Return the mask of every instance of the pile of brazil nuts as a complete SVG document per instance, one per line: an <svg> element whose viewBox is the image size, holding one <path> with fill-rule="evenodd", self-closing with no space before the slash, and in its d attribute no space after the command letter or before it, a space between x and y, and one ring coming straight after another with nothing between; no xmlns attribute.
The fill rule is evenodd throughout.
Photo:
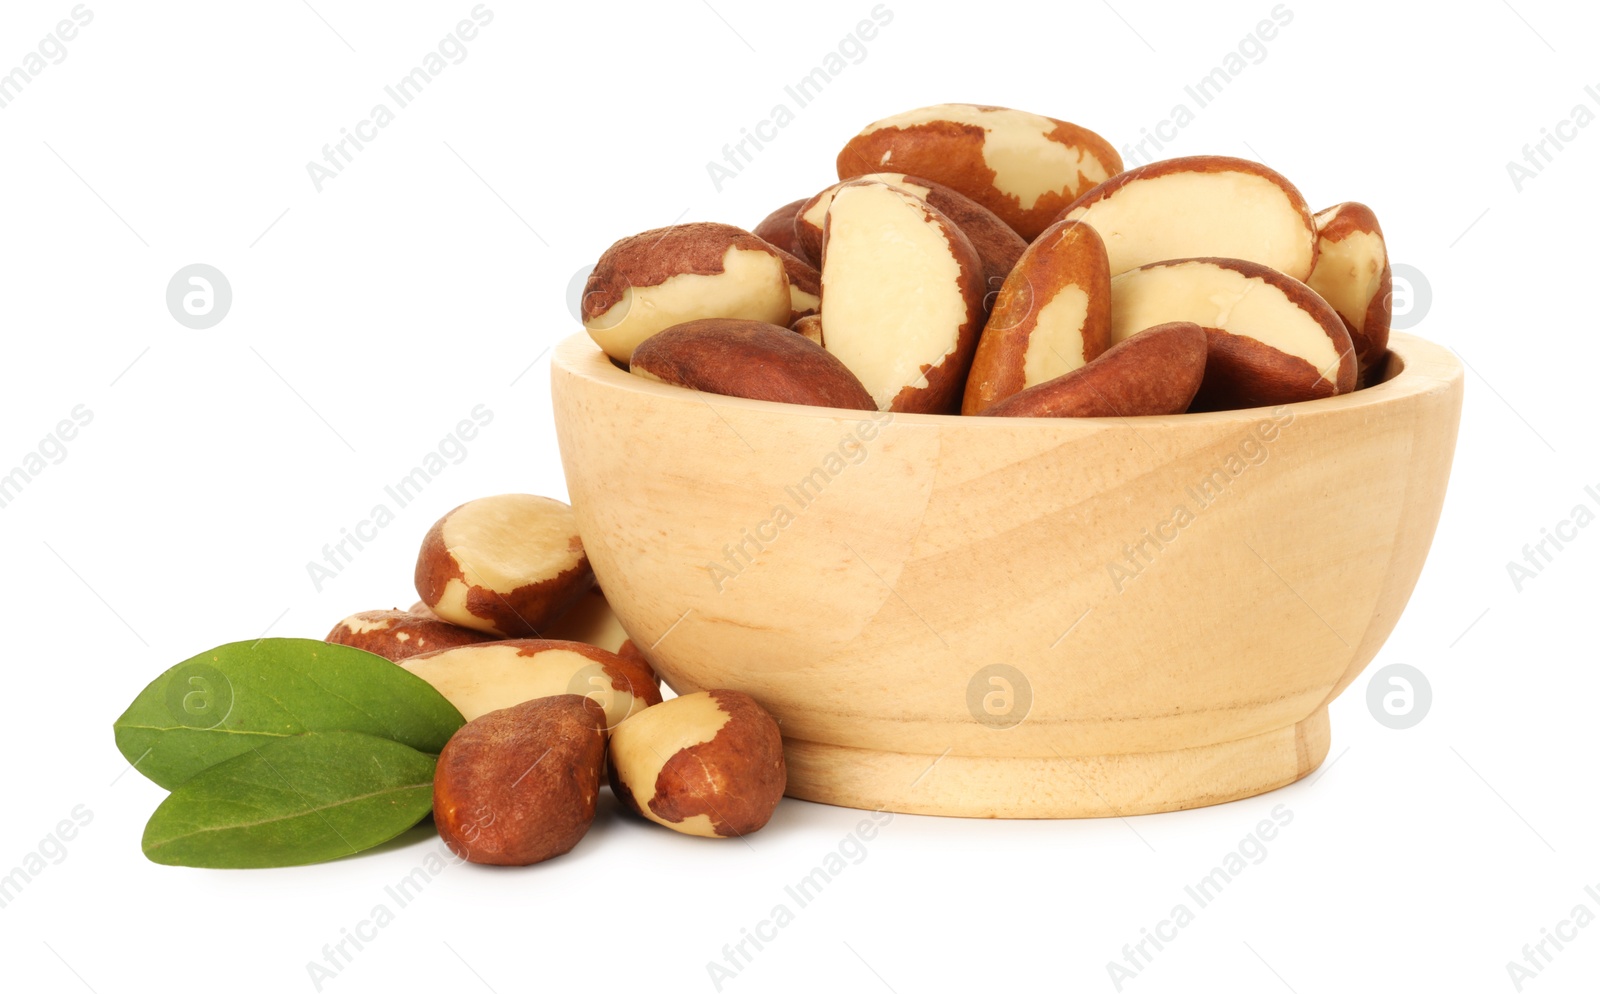
<svg viewBox="0 0 1600 994"><path fill-rule="evenodd" d="M663 700L658 678L611 611L595 582L570 506L554 499L512 493L471 501L447 513L424 537L414 576L420 601L411 608L361 612L339 622L324 640L387 657L431 685L467 719L441 752L435 772L433 814L440 836L461 859L484 864L527 865L566 853L578 843L595 819L601 778L606 778L623 809L683 834L716 838L744 836L765 826L785 791L786 771L778 725L751 697L733 690L710 690Z"/></svg>
<svg viewBox="0 0 1600 994"><path fill-rule="evenodd" d="M1275 170L1248 160L1206 154L1159 161L1125 171L1113 145L1084 127L1027 112L991 106L943 103L873 122L845 144L837 159L838 183L775 210L749 231L722 223L684 223L623 238L601 255L586 285L581 314L587 332L615 363L644 378L722 395L856 410L1022 417L1167 415L1281 405L1343 394L1382 378L1388 354L1391 276L1384 238L1372 209L1350 201L1313 213L1297 188Z"/></svg>
<svg viewBox="0 0 1600 994"><path fill-rule="evenodd" d="M849 410L1021 417L1122 417L1274 406L1344 394L1382 378L1388 355L1391 276L1384 239L1372 210L1352 201L1315 213L1287 178L1259 163L1221 156L1180 157L1125 170L1111 143L1075 124L1009 108L945 103L876 121L847 142L837 157L838 182L777 209L750 230L701 221L623 237L600 257L584 289L584 328L614 363L645 379L717 394ZM658 677L613 615L595 581L569 506L548 498L514 494L474 500L448 513L424 537L414 577L419 602L410 608L363 612L340 621L326 639L384 656L431 685L467 719L437 758L433 818L443 840L466 861L526 866L572 850L593 822L603 778L625 811L684 834L726 839L766 825L787 786L779 726L748 694L715 689L663 700Z"/></svg>

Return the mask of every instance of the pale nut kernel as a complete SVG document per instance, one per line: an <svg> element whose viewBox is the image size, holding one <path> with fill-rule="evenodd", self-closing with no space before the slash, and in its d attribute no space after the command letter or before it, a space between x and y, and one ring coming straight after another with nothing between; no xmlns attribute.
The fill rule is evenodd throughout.
<svg viewBox="0 0 1600 994"><path fill-rule="evenodd" d="M687 321L705 318L738 318L787 324L794 305L785 264L777 249L749 232L726 224L696 222L643 232L617 241L599 259L587 282L581 309L583 325L593 339L612 359L626 364L639 344L663 329Z"/></svg>
<svg viewBox="0 0 1600 994"><path fill-rule="evenodd" d="M541 639L496 641L414 656L400 665L429 683L469 720L531 699L575 693L594 700L605 710L607 730L661 701L658 678L641 655L618 655L584 643Z"/></svg>
<svg viewBox="0 0 1600 994"><path fill-rule="evenodd" d="M444 621L503 637L538 637L544 627L567 611L595 582L570 507L560 501L531 495L509 494L469 501L443 516L424 537L415 572L416 590L429 610Z"/></svg>
<svg viewBox="0 0 1600 994"><path fill-rule="evenodd" d="M770 818L786 788L786 769L778 726L771 716L746 694L728 689L681 695L631 717L613 730L610 748L610 783L622 805L651 821L684 834L716 838L742 836L762 828Z"/></svg>

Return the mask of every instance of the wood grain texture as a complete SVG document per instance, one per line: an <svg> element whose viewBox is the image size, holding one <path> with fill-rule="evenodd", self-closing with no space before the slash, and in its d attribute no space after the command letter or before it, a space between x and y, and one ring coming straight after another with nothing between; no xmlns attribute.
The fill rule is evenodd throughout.
<svg viewBox="0 0 1600 994"><path fill-rule="evenodd" d="M574 510L594 569L624 627L675 691L728 688L746 691L778 718L787 743L791 795L860 807L972 816L1071 817L1173 810L1249 796L1304 777L1327 753L1326 705L1356 678L1392 630L1417 580L1442 508L1462 402L1462 368L1446 349L1397 333L1387 381L1352 394L1282 408L1129 419L996 419L832 411L700 394L628 376L582 335L559 347L552 372L556 427ZM1001 728L970 701L995 664L1013 666L1032 695L1025 715Z"/></svg>

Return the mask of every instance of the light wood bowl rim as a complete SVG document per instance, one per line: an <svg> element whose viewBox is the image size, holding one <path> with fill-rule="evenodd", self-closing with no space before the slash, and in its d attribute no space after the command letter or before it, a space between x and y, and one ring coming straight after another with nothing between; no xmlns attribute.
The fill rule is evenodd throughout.
<svg viewBox="0 0 1600 994"><path fill-rule="evenodd" d="M617 367L585 332L578 332L558 343L552 361L552 373L562 373L645 399L715 404L718 409L853 422L881 419L881 413L782 403L707 393L637 377ZM1388 347L1402 368L1387 380L1349 394L1288 405L1298 416L1332 415L1357 409L1399 403L1417 396L1448 389L1464 375L1460 361L1449 349L1415 335L1393 332ZM1166 426L1251 425L1273 408L1253 408L1227 411L1154 416L1094 418L989 418L975 416L893 413L896 425L944 427L988 425L1000 428L1022 424L1054 425L1058 430L1098 431L1117 426Z"/></svg>

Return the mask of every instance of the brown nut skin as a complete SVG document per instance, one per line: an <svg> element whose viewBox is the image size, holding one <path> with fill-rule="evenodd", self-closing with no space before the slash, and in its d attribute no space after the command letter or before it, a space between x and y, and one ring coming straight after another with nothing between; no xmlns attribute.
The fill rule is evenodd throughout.
<svg viewBox="0 0 1600 994"><path fill-rule="evenodd" d="M984 269L986 290L990 296L996 293L1030 242L1019 235L994 213L961 193L930 181L925 182L931 189L927 199L930 204L943 213L966 234L977 252ZM924 182L916 177L906 177L913 182Z"/></svg>
<svg viewBox="0 0 1600 994"><path fill-rule="evenodd" d="M420 654L399 664L431 685L469 720L532 699L578 693L596 700L607 713L607 729L662 700L658 677L642 654L612 653L586 643L551 639L509 639Z"/></svg>
<svg viewBox="0 0 1600 994"><path fill-rule="evenodd" d="M1236 257L1276 269L1297 280L1305 280L1315 264L1318 247L1315 222L1300 191L1285 176L1255 161L1224 156L1198 155L1156 161L1120 173L1085 193L1057 218L1080 220L1095 226L1106 242L1112 275L1168 259L1196 257Z"/></svg>
<svg viewBox="0 0 1600 994"><path fill-rule="evenodd" d="M569 852L588 830L594 818L605 746L604 713L596 702L573 694L533 700L479 717L456 731L440 755L435 776L433 814L440 836L453 853L470 862L495 865L529 865Z"/></svg>
<svg viewBox="0 0 1600 994"><path fill-rule="evenodd" d="M789 285L791 311L789 317L790 324L804 317L817 314L820 308L821 281L820 270L802 258L777 246L772 246L782 262Z"/></svg>
<svg viewBox="0 0 1600 994"><path fill-rule="evenodd" d="M968 237L977 253L983 268L987 293L986 307L1029 244L998 216L972 199L944 185L923 177L901 173L869 173L855 179L886 183L923 200L946 217ZM796 253L805 258L820 258L826 209L842 182L831 186L806 201L794 221L798 245L803 251Z"/></svg>
<svg viewBox="0 0 1600 994"><path fill-rule="evenodd" d="M617 658L607 668L607 675L611 677L610 685L613 690L635 694L649 707L661 703L660 678L643 652L630 640L626 640L616 653L611 654Z"/></svg>
<svg viewBox="0 0 1600 994"><path fill-rule="evenodd" d="M1386 382L1390 377L1390 361L1394 353L1386 347L1383 351L1377 354L1370 360L1370 365L1360 370L1355 389L1359 390L1368 388Z"/></svg>
<svg viewBox="0 0 1600 994"><path fill-rule="evenodd" d="M630 371L645 378L710 393L786 403L857 410L876 410L876 404L858 379L838 358L800 334L776 325L728 319L708 319L682 324L656 334L636 349Z"/></svg>
<svg viewBox="0 0 1600 994"><path fill-rule="evenodd" d="M1060 221L1045 230L1025 251L1003 283L981 334L964 392L962 414L981 413L1007 397L1071 371L1097 358L1111 346L1110 276L1104 243L1092 226L1074 221ZM1081 322L1074 328L1061 326L1057 306L1082 300Z"/></svg>
<svg viewBox="0 0 1600 994"><path fill-rule="evenodd" d="M1364 383L1374 382L1374 371L1386 358L1392 318L1392 272L1381 227L1373 210L1360 202L1344 202L1315 214L1318 238L1317 264L1306 282L1336 309L1350 334L1357 354L1360 380Z"/></svg>
<svg viewBox="0 0 1600 994"><path fill-rule="evenodd" d="M568 610L541 630L540 636L546 639L582 642L616 654L629 637L608 602L601 588L596 585L583 594Z"/></svg>
<svg viewBox="0 0 1600 994"><path fill-rule="evenodd" d="M350 646L370 652L396 662L424 653L488 641L495 636L445 622L431 615L393 609L360 612L343 620L333 628L324 640L329 643Z"/></svg>
<svg viewBox="0 0 1600 994"><path fill-rule="evenodd" d="M1198 412L1270 407L1344 394L1355 388L1356 362L1351 338L1335 310L1308 286L1272 268L1245 260L1222 258L1192 258L1151 263L1112 278L1112 337L1120 341L1154 325L1185 320L1205 327L1209 342L1205 378L1189 409Z"/></svg>
<svg viewBox="0 0 1600 994"><path fill-rule="evenodd" d="M1208 328L1208 376L1190 406L1193 411L1202 412L1271 407L1337 395L1313 366L1299 358L1288 357L1250 337L1238 335L1217 328ZM1346 393L1354 389L1353 376L1347 388L1337 391Z"/></svg>
<svg viewBox="0 0 1600 994"><path fill-rule="evenodd" d="M795 218L802 207L808 202L809 198L802 198L776 209L753 228L751 233L778 248L798 257L809 265L815 266L814 257L809 256L800 248L796 233Z"/></svg>
<svg viewBox="0 0 1600 994"><path fill-rule="evenodd" d="M1083 367L1022 391L981 412L984 416L1039 417L1124 417L1179 414L1186 411L1204 379L1208 346L1206 331L1194 323L1176 322L1155 326L1126 339Z"/></svg>
<svg viewBox="0 0 1600 994"><path fill-rule="evenodd" d="M628 639L622 643L621 647L615 652L618 656L636 665L641 665L654 676L654 670L644 653L632 640ZM656 683L659 690L659 680L657 676ZM659 699L654 703L660 703Z"/></svg>
<svg viewBox="0 0 1600 994"><path fill-rule="evenodd" d="M825 346L825 342L820 315L807 315L791 323L790 330L801 335L819 346Z"/></svg>
<svg viewBox="0 0 1600 994"><path fill-rule="evenodd" d="M728 689L682 695L631 717L613 731L610 752L609 779L614 792L626 809L681 833L722 839L749 834L766 825L786 788L786 769L779 729L772 717L746 694Z"/></svg>
<svg viewBox="0 0 1600 994"><path fill-rule="evenodd" d="M432 614L446 621L504 638L538 637L545 626L566 612L595 582L569 507L560 501L528 495L510 494L478 499L456 507L433 525L422 541L414 576L417 593ZM515 551L524 556L527 572L511 578L489 569L478 557L504 558L516 541L526 543Z"/></svg>
<svg viewBox="0 0 1600 994"><path fill-rule="evenodd" d="M851 181L838 188L825 217L823 252L823 332L827 350L840 358L862 382L879 409L897 413L956 414L984 320L984 279L981 261L969 238L937 209L914 195L879 181Z"/></svg>
<svg viewBox="0 0 1600 994"><path fill-rule="evenodd" d="M837 156L836 169L841 180L890 169L928 178L960 192L999 216L1025 240L1033 240L1073 199L1123 170L1123 161L1111 144L1094 132L1071 123L1008 108L968 104L944 104L912 111L873 123L849 141ZM1005 162L1038 161L1049 145L1067 153L1049 189L1025 202L1008 173ZM988 140L996 140L1012 151L997 158L1000 170L984 154Z"/></svg>
<svg viewBox="0 0 1600 994"><path fill-rule="evenodd" d="M684 321L707 317L727 317L783 322L791 311L792 297L779 251L757 236L728 224L697 222L655 229L621 239L602 254L587 282L581 308L582 322L593 339L614 361L629 362L633 348L657 331Z"/></svg>

